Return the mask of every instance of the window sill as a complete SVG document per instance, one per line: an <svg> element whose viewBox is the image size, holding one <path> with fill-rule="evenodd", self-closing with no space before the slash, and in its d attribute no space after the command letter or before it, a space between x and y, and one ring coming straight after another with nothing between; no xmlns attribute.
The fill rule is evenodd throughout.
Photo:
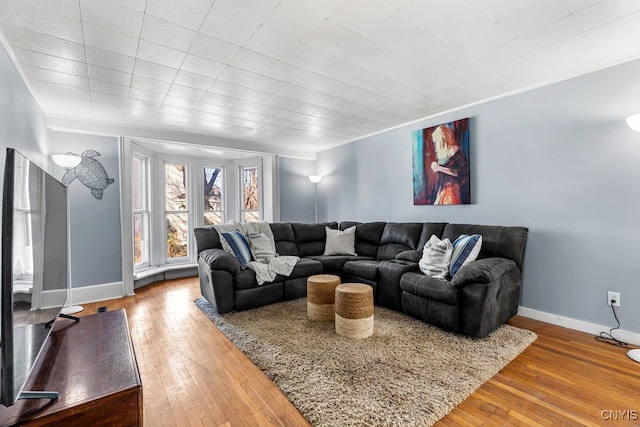
<svg viewBox="0 0 640 427"><path fill-rule="evenodd" d="M146 285L160 281L175 279L180 278L197 276L197 263L182 263L180 264L170 264L159 266L148 267L134 272L134 289L136 289Z"/></svg>

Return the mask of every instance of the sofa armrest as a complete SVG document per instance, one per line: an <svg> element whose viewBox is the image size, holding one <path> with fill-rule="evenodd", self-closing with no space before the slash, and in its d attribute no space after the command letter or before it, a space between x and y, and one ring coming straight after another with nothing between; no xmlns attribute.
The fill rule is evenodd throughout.
<svg viewBox="0 0 640 427"><path fill-rule="evenodd" d="M414 263L418 263L422 257L423 253L423 251L417 250L405 250L407 251L400 252L395 258L396 260L405 261L410 261Z"/></svg>
<svg viewBox="0 0 640 427"><path fill-rule="evenodd" d="M228 272L233 275L241 271L242 270L237 258L222 249L213 248L215 249L208 249L200 252L199 257L211 270L223 270Z"/></svg>
<svg viewBox="0 0 640 427"><path fill-rule="evenodd" d="M493 257L477 260L465 265L455 274L451 280L452 285L460 288L470 283L484 283L488 284L497 280L498 278L511 271L518 268L515 262L505 258Z"/></svg>

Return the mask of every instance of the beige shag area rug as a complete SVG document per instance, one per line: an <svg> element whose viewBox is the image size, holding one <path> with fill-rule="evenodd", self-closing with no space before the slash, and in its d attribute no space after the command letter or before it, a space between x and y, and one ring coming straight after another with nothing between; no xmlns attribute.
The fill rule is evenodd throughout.
<svg viewBox="0 0 640 427"><path fill-rule="evenodd" d="M220 315L203 297L194 302L240 350L268 375L313 426L429 426L444 416L525 349L537 337L533 332L504 325L484 339L473 339L447 332L405 315L380 307L375 307L375 333L365 340L353 340L336 335L333 322L319 323L308 320L306 314L306 298L274 304L251 310Z"/></svg>

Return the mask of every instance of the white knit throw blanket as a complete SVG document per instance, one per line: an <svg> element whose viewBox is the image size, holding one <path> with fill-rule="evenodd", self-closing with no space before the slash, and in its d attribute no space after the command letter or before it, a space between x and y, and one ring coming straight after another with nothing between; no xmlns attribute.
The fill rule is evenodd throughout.
<svg viewBox="0 0 640 427"><path fill-rule="evenodd" d="M218 225L213 225L218 233L238 230L247 236L248 231L259 233L264 233L269 239L276 257L272 258L268 264L251 261L246 266L255 272L258 285L273 281L277 275L289 276L300 258L296 256L279 256L276 251L274 237L269 225L267 222L261 221L250 223L238 223L236 222Z"/></svg>

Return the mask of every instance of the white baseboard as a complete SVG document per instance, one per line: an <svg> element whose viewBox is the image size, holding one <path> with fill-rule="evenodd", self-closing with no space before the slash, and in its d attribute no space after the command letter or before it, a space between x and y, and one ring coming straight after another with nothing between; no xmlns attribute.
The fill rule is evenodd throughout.
<svg viewBox="0 0 640 427"><path fill-rule="evenodd" d="M551 324L591 334L595 336L600 334L600 332L609 332L611 326L604 326L554 314L531 309L523 307L519 307L518 311L518 315ZM619 329L613 332L614 337L619 340L628 343L636 345L640 345L640 334Z"/></svg>
<svg viewBox="0 0 640 427"><path fill-rule="evenodd" d="M74 288L72 288L72 298L71 298L73 305L80 305L80 304L119 298L125 296L125 288L123 282L114 282L112 283L101 284Z"/></svg>

